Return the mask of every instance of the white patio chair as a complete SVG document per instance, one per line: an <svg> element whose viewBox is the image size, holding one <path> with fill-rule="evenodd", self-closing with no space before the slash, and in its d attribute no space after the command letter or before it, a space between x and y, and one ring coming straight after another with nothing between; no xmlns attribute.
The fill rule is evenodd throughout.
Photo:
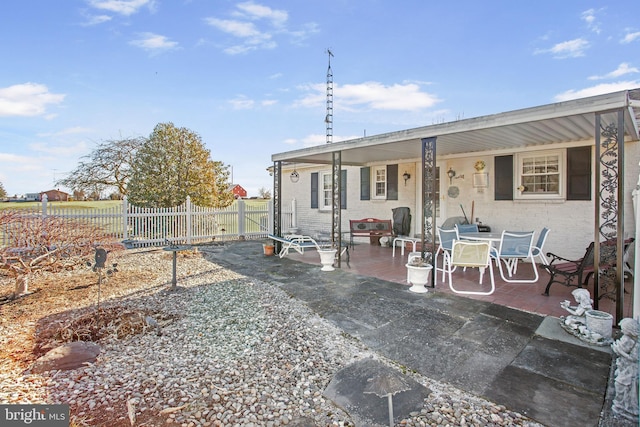
<svg viewBox="0 0 640 427"><path fill-rule="evenodd" d="M484 295L491 295L495 290L495 281L490 253L491 251L491 243L486 241L454 240L452 244L451 258L447 268L449 285L450 289L455 293L461 294ZM466 268L468 267L479 268L480 275L479 284L482 284L485 269L488 268L490 273L491 287L489 291L473 291L459 290L454 288L452 278L453 269L459 266Z"/></svg>
<svg viewBox="0 0 640 427"><path fill-rule="evenodd" d="M437 276L437 271L442 271L442 282L446 281L445 280L445 275L447 271L447 266L450 261L450 257L453 243L453 241L457 239L458 234L456 229L444 229L438 228L437 231L438 235L439 245L437 250L435 254L435 273ZM437 258L439 253L442 253L443 259L442 268L438 268L438 263Z"/></svg>
<svg viewBox="0 0 640 427"><path fill-rule="evenodd" d="M491 248L491 256L496 259L500 272L501 277L505 282L514 283L536 283L539 277L537 267L532 253L534 232L515 232L503 231L501 238L499 249ZM533 268L534 274L534 279L510 279L517 270L517 264L520 259L529 259ZM507 270L508 277L505 276L502 264L503 262Z"/></svg>

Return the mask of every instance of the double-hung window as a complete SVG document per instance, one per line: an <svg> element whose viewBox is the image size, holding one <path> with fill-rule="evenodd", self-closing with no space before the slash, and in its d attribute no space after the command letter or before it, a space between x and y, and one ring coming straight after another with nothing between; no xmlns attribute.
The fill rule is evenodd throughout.
<svg viewBox="0 0 640 427"><path fill-rule="evenodd" d="M387 199L387 171L386 166L379 166L373 168L374 184L374 190L373 199Z"/></svg>
<svg viewBox="0 0 640 427"><path fill-rule="evenodd" d="M321 196L322 204L321 209L328 210L332 209L332 174L328 172L324 172L326 173L321 173L321 185L322 191Z"/></svg>
<svg viewBox="0 0 640 427"><path fill-rule="evenodd" d="M564 186L564 150L556 150L554 151L548 151L529 153L520 153L516 155L516 174L514 198L522 200L533 199L563 199L565 193Z"/></svg>

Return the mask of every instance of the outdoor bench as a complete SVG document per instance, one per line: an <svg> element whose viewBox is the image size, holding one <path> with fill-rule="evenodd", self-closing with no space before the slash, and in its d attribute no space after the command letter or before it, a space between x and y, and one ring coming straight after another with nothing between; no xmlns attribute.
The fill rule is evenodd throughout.
<svg viewBox="0 0 640 427"><path fill-rule="evenodd" d="M352 248L354 244L353 241L354 237L370 237L370 244L376 244L379 242L379 238L383 236L393 236L392 220L387 220L372 218L363 218L365 219L350 220L350 245Z"/></svg>

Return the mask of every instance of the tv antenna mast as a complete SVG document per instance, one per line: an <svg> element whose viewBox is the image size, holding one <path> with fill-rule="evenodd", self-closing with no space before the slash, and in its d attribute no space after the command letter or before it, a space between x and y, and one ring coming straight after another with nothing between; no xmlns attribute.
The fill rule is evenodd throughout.
<svg viewBox="0 0 640 427"><path fill-rule="evenodd" d="M325 119L326 129L326 143L332 143L333 135L333 76L331 66L331 57L334 56L330 49L327 49L328 59L327 79L326 98L326 115Z"/></svg>

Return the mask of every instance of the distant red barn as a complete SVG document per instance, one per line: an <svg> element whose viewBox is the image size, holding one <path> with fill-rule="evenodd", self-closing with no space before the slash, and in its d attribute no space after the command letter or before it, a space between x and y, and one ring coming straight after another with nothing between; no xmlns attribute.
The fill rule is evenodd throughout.
<svg viewBox="0 0 640 427"><path fill-rule="evenodd" d="M244 198L248 195L246 191L243 187L238 184L230 184L229 186L229 190L233 192L235 199Z"/></svg>
<svg viewBox="0 0 640 427"><path fill-rule="evenodd" d="M53 189L55 190L50 190L43 192L40 193L40 199L42 199L43 195L47 194L47 200L50 201L68 201L69 199L69 194L65 192L59 190Z"/></svg>

